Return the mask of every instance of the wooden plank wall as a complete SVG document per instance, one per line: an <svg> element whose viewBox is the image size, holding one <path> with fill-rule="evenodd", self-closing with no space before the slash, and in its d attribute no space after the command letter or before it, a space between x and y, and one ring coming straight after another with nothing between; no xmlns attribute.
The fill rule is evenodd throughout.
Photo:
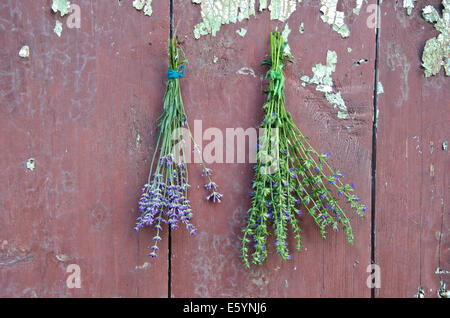
<svg viewBox="0 0 450 318"><path fill-rule="evenodd" d="M161 112L167 66L166 49L170 26L170 1L153 1L153 16L147 17L133 9L130 1L74 1L81 7L82 23L80 30L64 28L61 39L52 32L57 17L50 12L51 1L9 0L0 4L0 236L0 297L371 297L371 290L366 284L372 256L381 269L381 288L375 288L374 297L414 297L420 285L429 297L435 297L441 276L435 274L436 267L449 270L448 151L443 150L442 143L449 138L448 80L442 72L434 78L425 79L419 63L425 40L437 34L420 16L420 4L409 17L400 2L384 1L380 11L381 25L378 42L368 6L377 3L373 0L364 5L359 16L350 14L355 1L341 0L338 9L345 11L352 35L344 40L320 19L320 1L304 0L287 22L292 30L289 40L295 62L286 69L287 106L297 125L319 151L330 153L332 165L346 173L346 179L355 184L359 196L369 207L375 194L375 220L370 208L365 219L353 218L355 245L349 245L342 233L332 233L324 241L308 217L301 216L305 249L285 263L274 252L264 265L245 269L240 259L240 236L248 208L252 165L248 163L212 164L215 179L225 197L219 206L206 202L200 166L193 164L189 166L190 194L198 235L192 238L182 229L171 233L171 246L165 229L158 259L147 257L153 232L149 229L136 233L133 229L140 189L145 182L156 141L157 119ZM203 131L211 127L219 128L225 136L226 128L257 128L261 122L265 68L259 65L269 51L269 32L276 27L283 29L284 23L271 21L268 11L237 24L224 25L215 37L207 36L195 41L191 30L201 20L200 8L189 0L173 1L173 25L177 27L177 35L189 61L185 77L181 80L183 96L191 127L201 119ZM300 75L312 75L311 67L326 60L327 49L337 51L338 63L333 78L348 107L350 119L338 119L336 112L312 86L301 87ZM376 154L373 145L374 91L376 71L386 92L378 97L378 117ZM82 286L79 290L66 288L68 264L80 265ZM31 58L21 59L17 52L25 43L31 47ZM26 169L27 158L36 158L36 168L32 171ZM376 155L376 183L372 186L372 158ZM243 39L235 31L242 26L248 30ZM301 21L305 26L305 34L297 32ZM439 8L439 1L433 0L431 4ZM380 58L376 64L377 44Z"/></svg>

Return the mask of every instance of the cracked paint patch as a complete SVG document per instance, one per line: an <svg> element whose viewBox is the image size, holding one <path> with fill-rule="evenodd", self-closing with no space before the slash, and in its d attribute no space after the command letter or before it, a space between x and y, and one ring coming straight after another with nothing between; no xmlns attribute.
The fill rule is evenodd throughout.
<svg viewBox="0 0 450 318"><path fill-rule="evenodd" d="M194 27L194 36L197 40L202 36L209 34L213 36L220 30L221 26L225 24L241 22L245 19L250 19L251 16L255 16L255 0L192 0L193 3L200 5L202 21ZM287 20L296 9L297 3L303 2L300 0L276 0L268 1L261 0L259 3L259 11L268 10L270 11L271 20L278 20L284 22Z"/></svg>
<svg viewBox="0 0 450 318"><path fill-rule="evenodd" d="M295 13L297 1L293 0L271 0L271 2L268 8L271 14L271 20L279 20L283 22L287 20L294 11ZM302 0L298 0L299 4Z"/></svg>
<svg viewBox="0 0 450 318"><path fill-rule="evenodd" d="M33 171L35 168L35 159L33 158L29 158L26 163L26 168L29 170Z"/></svg>
<svg viewBox="0 0 450 318"><path fill-rule="evenodd" d="M28 45L26 45L22 47L19 52L19 56L22 58L28 58L30 55L30 49Z"/></svg>
<svg viewBox="0 0 450 318"><path fill-rule="evenodd" d="M136 10L141 11L143 11L144 15L151 16L153 12L152 9L152 0L134 0L133 2L133 6Z"/></svg>
<svg viewBox="0 0 450 318"><path fill-rule="evenodd" d="M304 26L304 22L301 22L300 26L299 27L299 32L300 34L304 34L305 30Z"/></svg>
<svg viewBox="0 0 450 318"><path fill-rule="evenodd" d="M347 108L343 99L340 92L334 92L333 87L333 80L331 76L336 70L337 58L337 52L328 50L327 54L327 60L326 65L318 64L312 68L313 74L314 74L312 78L305 75L300 78L302 82L303 80L302 86L306 86L306 84L311 84L316 85L316 90L324 93L324 95L329 104L331 104L334 108L338 110L337 118L342 119L348 118Z"/></svg>
<svg viewBox="0 0 450 318"><path fill-rule="evenodd" d="M320 17L324 22L332 26L333 30L340 34L344 38L349 37L350 33L348 26L345 24L344 20L345 16L343 11L337 11L338 0L320 0L321 4L320 11L324 14Z"/></svg>
<svg viewBox="0 0 450 318"><path fill-rule="evenodd" d="M58 13L56 12L60 12L61 17L69 13L70 7L70 1L64 0L53 0L52 7L53 12Z"/></svg>
<svg viewBox="0 0 450 318"><path fill-rule="evenodd" d="M413 8L414 10L415 2L418 0L403 0L403 6L406 10L407 8L407 14L410 15L411 15Z"/></svg>
<svg viewBox="0 0 450 318"><path fill-rule="evenodd" d="M447 77L450 75L450 0L443 0L442 4L444 8L442 14L442 19L437 11L433 6L429 5L423 8L422 16L428 22L434 24L435 29L441 33L438 36L427 40L422 57L422 65L424 68L426 77L434 76L440 72L441 66L443 66Z"/></svg>
<svg viewBox="0 0 450 318"><path fill-rule="evenodd" d="M222 24L226 24L239 22L245 19L249 19L250 15L255 15L255 0L245 1L247 0L192 0L193 3L200 4L202 21L194 27L194 37L197 39L204 35L210 34L214 37L220 29Z"/></svg>
<svg viewBox="0 0 450 318"><path fill-rule="evenodd" d="M54 29L54 33L56 33L58 37L61 37L62 32L63 28L63 24L59 21L57 19Z"/></svg>

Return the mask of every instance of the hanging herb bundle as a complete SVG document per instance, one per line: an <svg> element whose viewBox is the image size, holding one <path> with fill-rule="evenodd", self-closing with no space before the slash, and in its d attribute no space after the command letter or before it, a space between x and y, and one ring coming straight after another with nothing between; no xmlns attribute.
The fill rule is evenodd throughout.
<svg viewBox="0 0 450 318"><path fill-rule="evenodd" d="M169 41L169 58L168 81L165 92L163 114L158 118L160 129L155 152L152 159L148 181L142 189L142 194L139 204L139 211L140 215L137 219L135 229L136 231L145 226L154 227L156 234L153 238L154 244L151 248L150 257L157 257L158 244L161 240L160 234L163 224L169 224L171 230L176 230L182 223L192 236L198 231L191 222L193 216L188 198L188 176L185 147L180 145L185 145L183 140L177 143L178 133L186 128L190 139L194 141L187 122L187 117L183 104L180 87L180 80L184 75L186 60L182 50L178 45L175 37ZM211 179L211 169L206 168L200 155L201 162L203 169L202 175L208 179L205 188L210 192L206 199L219 203L222 196L217 190L217 186ZM194 150L199 151L199 147L195 145ZM158 152L159 160L155 161Z"/></svg>
<svg viewBox="0 0 450 318"><path fill-rule="evenodd" d="M311 145L294 123L291 116L285 109L284 79L283 70L285 63L291 59L291 55L285 51L287 43L277 30L270 37L271 52L270 59L262 62L270 68L265 77L270 80L267 101L264 105L265 117L261 125L263 133L259 140L257 160L254 179L252 183L252 205L248 212L248 217L242 240L242 257L246 266L250 268L250 262L261 265L268 256L268 240L270 225L274 228L276 250L284 261L291 258L287 245L288 225L292 228L297 243L296 250L301 251L301 231L297 217L304 213L311 216L319 228L321 235L325 239L328 227L338 232L342 226L349 242L353 245L353 236L350 221L337 201L341 199L346 200L359 216L363 216L367 208L353 192L354 185L344 184L341 179L345 174L331 168L327 161L329 153L319 154Z"/></svg>

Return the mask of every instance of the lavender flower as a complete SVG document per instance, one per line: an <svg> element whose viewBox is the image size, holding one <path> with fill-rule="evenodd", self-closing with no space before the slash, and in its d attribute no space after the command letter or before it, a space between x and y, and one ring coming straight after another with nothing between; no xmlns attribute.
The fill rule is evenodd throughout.
<svg viewBox="0 0 450 318"><path fill-rule="evenodd" d="M175 142L172 138L172 132L174 128L180 128L187 125L187 118L181 98L179 86L175 85L179 78L168 80L164 104L164 113L161 117L160 130L160 137L156 146L159 151L154 153L150 169L149 179L142 189L142 194L138 204L139 212L134 229L138 231L145 226L154 228L157 232L153 238L154 244L151 248L150 257L157 257L156 253L159 249L158 244L161 240L160 232L166 223L173 231L183 224L191 235L195 234L197 230L191 223L193 215L191 209L190 203L187 197L189 187L187 175L187 166L185 160L185 150L182 146L176 158L172 151L175 147ZM169 68L177 70L183 63L184 57L174 38L169 45ZM207 177L209 182L205 188L213 192L213 202L220 201L222 195L215 192L217 186L211 179L211 170L205 167L202 160L203 169L202 175ZM194 149L200 153L200 147L196 144ZM155 159L159 152L159 159Z"/></svg>

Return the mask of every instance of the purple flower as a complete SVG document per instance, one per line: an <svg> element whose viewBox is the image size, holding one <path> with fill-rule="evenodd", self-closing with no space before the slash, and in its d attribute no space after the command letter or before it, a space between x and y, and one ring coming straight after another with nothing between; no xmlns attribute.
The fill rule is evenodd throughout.
<svg viewBox="0 0 450 318"><path fill-rule="evenodd" d="M315 170L317 172L321 171L320 170L319 167L315 167L314 171Z"/></svg>
<svg viewBox="0 0 450 318"><path fill-rule="evenodd" d="M156 258L157 256L157 255L154 251L150 253L149 256L153 258Z"/></svg>
<svg viewBox="0 0 450 318"><path fill-rule="evenodd" d="M202 171L202 176L207 176L211 175L212 171L212 170L208 168L204 168Z"/></svg>
<svg viewBox="0 0 450 318"><path fill-rule="evenodd" d="M327 151L324 155L328 158L330 157L329 153Z"/></svg>
<svg viewBox="0 0 450 318"><path fill-rule="evenodd" d="M207 184L204 185L205 189L211 190L215 190L217 189L217 185L213 182L212 181Z"/></svg>
<svg viewBox="0 0 450 318"><path fill-rule="evenodd" d="M216 200L219 204L221 201L220 199L224 196L223 195L215 191L214 191L205 199L210 200L212 200L215 204Z"/></svg>
<svg viewBox="0 0 450 318"><path fill-rule="evenodd" d="M157 242L161 241L161 237L158 235L154 237L153 236L153 240Z"/></svg>

